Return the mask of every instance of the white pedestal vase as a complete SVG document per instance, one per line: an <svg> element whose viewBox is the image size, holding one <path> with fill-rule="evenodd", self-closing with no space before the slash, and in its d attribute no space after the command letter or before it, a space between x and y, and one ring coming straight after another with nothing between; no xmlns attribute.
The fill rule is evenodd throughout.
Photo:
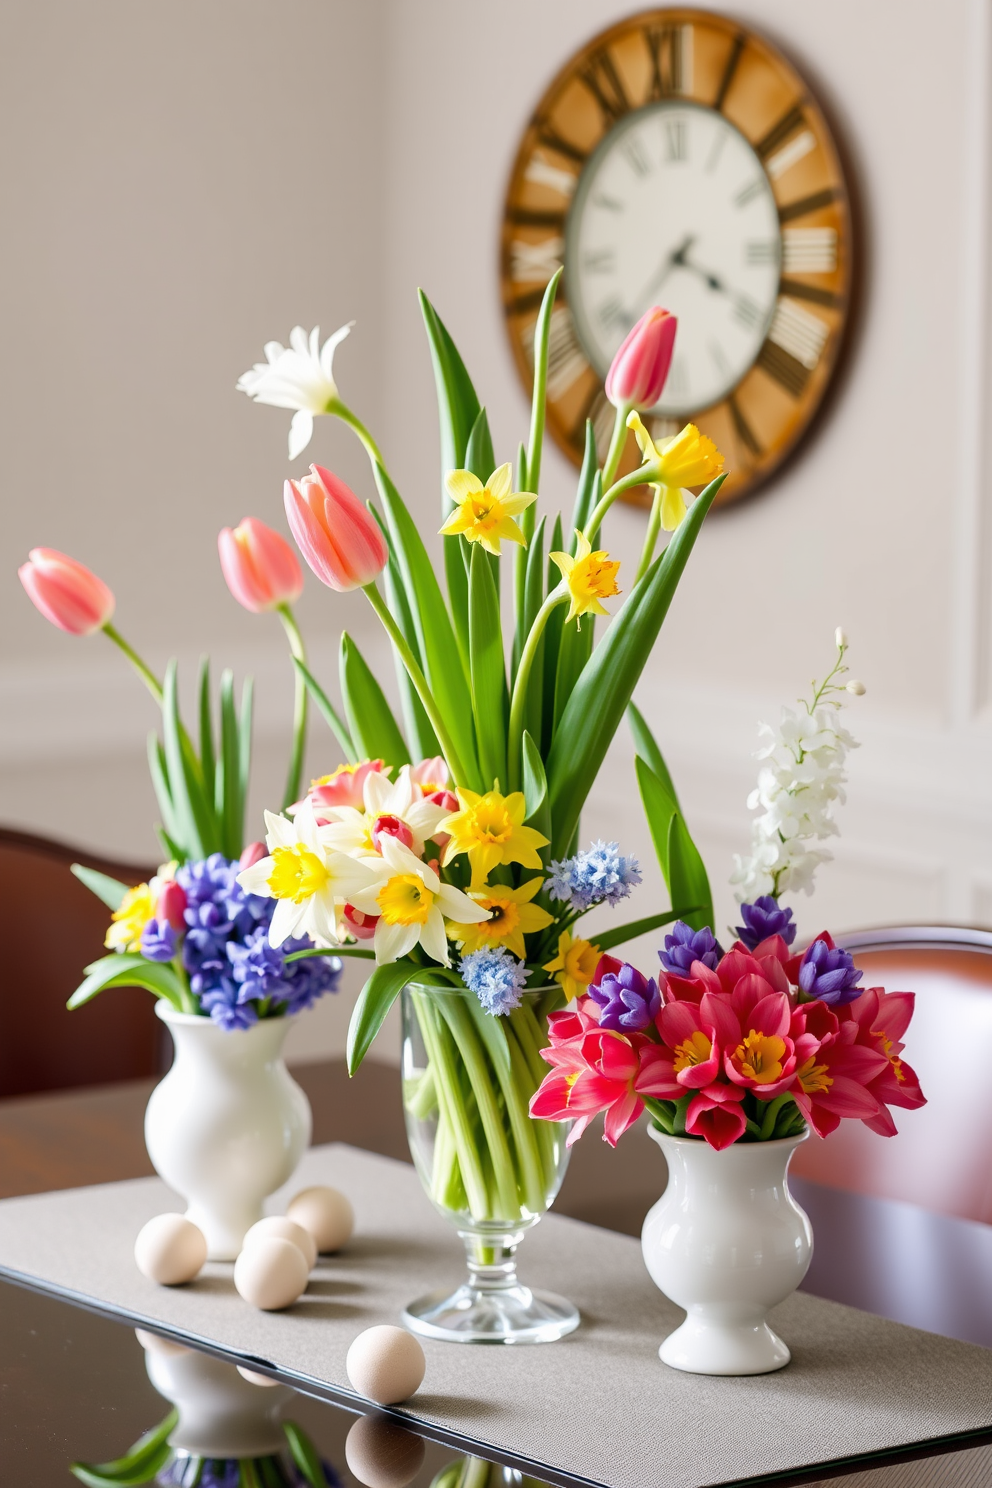
<svg viewBox="0 0 992 1488"><path fill-rule="evenodd" d="M180 1013L161 1000L155 1010L171 1030L176 1056L170 1071L152 1093L145 1115L145 1137L148 1154L159 1176L188 1202L187 1217L205 1233L211 1260L236 1259L247 1229L262 1217L264 1199L289 1179L309 1144L312 1123L309 1101L287 1070L281 1054L292 1020L286 1017L264 1019L244 1030L224 1030L208 1017Z"/></svg>
<svg viewBox="0 0 992 1488"><path fill-rule="evenodd" d="M767 1312L799 1287L813 1255L811 1222L789 1193L787 1172L793 1151L809 1134L768 1142L736 1143L720 1152L699 1139L671 1137L652 1127L648 1133L663 1150L670 1171L667 1190L646 1216L642 1232L642 1248L647 1269L658 1288L689 1314L684 1322L659 1348L660 1359L674 1368L702 1374L740 1375L770 1372L789 1363L790 1350L767 1324Z"/></svg>

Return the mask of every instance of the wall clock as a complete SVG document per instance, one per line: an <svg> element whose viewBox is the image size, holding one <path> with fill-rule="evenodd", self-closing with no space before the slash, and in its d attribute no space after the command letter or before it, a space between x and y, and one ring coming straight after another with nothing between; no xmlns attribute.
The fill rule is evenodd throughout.
<svg viewBox="0 0 992 1488"><path fill-rule="evenodd" d="M671 435L690 418L717 443L733 471L717 499L729 502L753 490L775 470L808 429L832 376L847 316L851 270L851 231L847 188L830 131L806 83L772 45L735 20L698 10L668 9L643 12L603 32L572 58L545 92L523 137L509 183L502 230L501 279L509 335L521 376L530 389L534 327L545 284L561 263L565 268L551 330L548 424L557 442L577 462L581 460L586 418L592 418L601 452L614 420L602 386L613 355L634 321L654 302L679 316L677 350L663 398L646 421L656 437ZM635 463L631 439L624 469Z"/></svg>

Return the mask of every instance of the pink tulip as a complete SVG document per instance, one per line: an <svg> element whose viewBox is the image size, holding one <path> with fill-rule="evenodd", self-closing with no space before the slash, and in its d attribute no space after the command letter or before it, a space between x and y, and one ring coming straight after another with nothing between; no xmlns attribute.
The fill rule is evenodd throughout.
<svg viewBox="0 0 992 1488"><path fill-rule="evenodd" d="M166 922L175 930L181 930L185 928L184 912L187 906L187 896L185 890L177 881L169 879L160 888L155 909L155 916L159 922Z"/></svg>
<svg viewBox="0 0 992 1488"><path fill-rule="evenodd" d="M219 556L224 577L234 598L248 610L257 613L274 609L281 605L295 602L303 589L303 577L297 558L284 538L257 519L248 516L235 529L223 528L218 537Z"/></svg>
<svg viewBox="0 0 992 1488"><path fill-rule="evenodd" d="M58 551L46 548L33 548L29 554L29 561L17 570L22 584L35 606L52 624L73 635L88 635L105 626L113 616L115 605L114 594L98 577L82 564Z"/></svg>
<svg viewBox="0 0 992 1488"><path fill-rule="evenodd" d="M260 841L255 841L246 846L240 855L239 864L242 871L247 870L268 855L268 850L265 843Z"/></svg>
<svg viewBox="0 0 992 1488"><path fill-rule="evenodd" d="M628 334L614 357L605 384L606 396L617 407L652 408L660 399L668 374L672 358L677 324L676 317L656 305L646 312Z"/></svg>
<svg viewBox="0 0 992 1488"><path fill-rule="evenodd" d="M323 467L311 465L311 475L299 481L287 480L284 489L285 508L292 533L305 559L319 580L334 590L345 591L369 585L383 569L388 561L388 548L377 522L344 482Z"/></svg>
<svg viewBox="0 0 992 1488"><path fill-rule="evenodd" d="M438 804L446 804L438 797L452 794L448 789L450 774L447 764L441 755L429 759L425 759L410 767L409 776L411 782L418 786L422 797L434 801ZM459 810L457 800L451 810Z"/></svg>
<svg viewBox="0 0 992 1488"><path fill-rule="evenodd" d="M333 773L312 780L308 798L313 806L317 824L322 825L333 819L327 815L328 810L344 807L349 807L359 811L364 811L364 783L369 774L384 772L384 762L380 759L364 761L361 765L341 765ZM290 808L290 814L295 814L301 802ZM457 799L453 810L458 809Z"/></svg>

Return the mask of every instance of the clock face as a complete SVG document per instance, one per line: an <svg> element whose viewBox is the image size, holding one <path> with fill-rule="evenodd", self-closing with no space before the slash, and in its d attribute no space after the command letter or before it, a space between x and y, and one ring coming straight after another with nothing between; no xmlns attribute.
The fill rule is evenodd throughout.
<svg viewBox="0 0 992 1488"><path fill-rule="evenodd" d="M556 440L578 463L584 450L586 420L592 421L601 456L612 432L614 413L602 385L613 356L632 325L654 303L679 317L675 356L661 400L645 417L655 438L668 437L690 419L717 443L732 470L718 500L733 500L760 485L798 443L823 400L842 338L849 294L851 240L846 187L829 130L803 79L765 39L722 16L681 9L638 14L596 37L567 64L540 101L521 143L508 190L502 241L503 296L511 344L528 391L532 377L534 325L546 282L563 262L565 270L551 324L548 425ZM634 468L638 457L631 439L621 469Z"/></svg>

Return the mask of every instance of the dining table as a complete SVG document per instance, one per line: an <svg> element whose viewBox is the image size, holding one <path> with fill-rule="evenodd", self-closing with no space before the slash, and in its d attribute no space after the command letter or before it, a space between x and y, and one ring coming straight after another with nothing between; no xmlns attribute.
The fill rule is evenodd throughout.
<svg viewBox="0 0 992 1488"><path fill-rule="evenodd" d="M173 1397L156 1386L174 1365L168 1340L135 1330L99 1306L82 1306L8 1276L0 1286L0 1482L42 1488L75 1480L106 1485L143 1481L119 1466L131 1442L166 1418ZM992 1226L907 1204L794 1178L790 1188L811 1219L816 1243L804 1291L930 1333L992 1349ZM372 1411L304 1389L276 1367L254 1381L270 1435L278 1419L291 1418L321 1460L326 1483L382 1488L484 1488L533 1481L555 1483L591 1481L527 1464L456 1433L433 1431L395 1411ZM143 1142L143 1114L154 1080L142 1080L0 1100L0 1199L111 1184L153 1174ZM341 1059L299 1064L292 1071L312 1104L314 1144L340 1143L409 1163L397 1067L369 1059L352 1079ZM663 1158L643 1132L634 1131L614 1150L590 1134L576 1146L554 1212L633 1237L666 1184ZM848 1482L852 1488L985 1488L992 1483L992 1415L986 1430L913 1445L873 1458L869 1455L773 1475L780 1485ZM157 1482L254 1488L256 1467L220 1466L181 1452L168 1459ZM210 1389L240 1400L250 1382L221 1346L193 1352L183 1367L204 1370ZM258 1468L258 1485L305 1482L287 1449ZM761 1475L725 1481L737 1484L773 1481Z"/></svg>

